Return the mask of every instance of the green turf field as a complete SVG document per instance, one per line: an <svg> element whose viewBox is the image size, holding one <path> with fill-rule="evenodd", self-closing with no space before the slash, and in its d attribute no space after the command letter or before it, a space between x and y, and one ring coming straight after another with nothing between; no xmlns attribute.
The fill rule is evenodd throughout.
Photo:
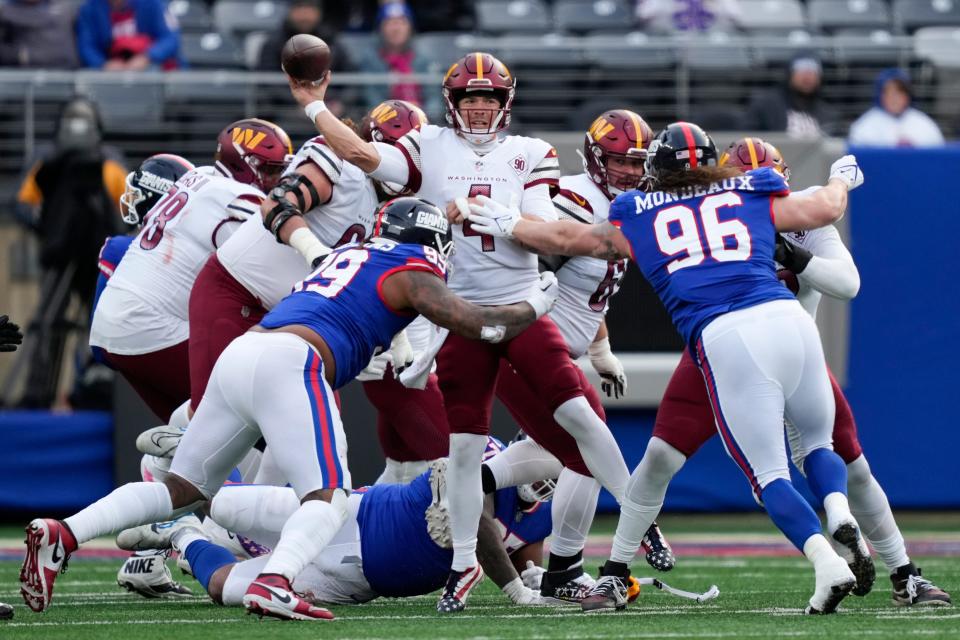
<svg viewBox="0 0 960 640"><path fill-rule="evenodd" d="M185 600L147 600L120 590L115 584L118 560L74 560L68 572L57 581L53 608L43 614L33 614L22 605L17 590L18 561L0 561L0 601L16 604L16 619L0 623L0 639L152 639L187 640L213 638L355 638L359 639L520 638L757 638L960 638L960 608L908 609L891 606L889 581L880 566L874 592L862 599L849 596L838 615L820 618L800 615L814 582L809 565L799 556L765 558L684 556L674 571L659 576L675 587L701 592L713 584L720 586L720 598L701 605L646 588L627 612L586 616L574 608L522 608L511 606L488 580L474 592L463 615L442 617L435 613L435 596L403 600L382 600L356 607L333 607L337 620L319 623L260 621L237 609L218 607L199 595ZM681 536L689 532L728 531L770 532L763 519L744 516L733 518L665 518L664 528ZM960 557L917 557L926 574L950 592L960 596ZM908 518L907 536L958 534L956 515ZM654 575L640 559L634 566L636 575ZM199 593L201 587L185 576L185 581ZM609 531L609 521L597 528Z"/></svg>

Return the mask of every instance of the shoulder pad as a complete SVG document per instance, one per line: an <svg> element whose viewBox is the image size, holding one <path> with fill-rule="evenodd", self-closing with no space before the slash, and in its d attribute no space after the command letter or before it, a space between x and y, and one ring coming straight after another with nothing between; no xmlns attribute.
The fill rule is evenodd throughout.
<svg viewBox="0 0 960 640"><path fill-rule="evenodd" d="M570 189L560 188L558 193L553 199L553 203L557 210L559 219L569 219L588 224L594 223L595 219L595 215L589 201Z"/></svg>
<svg viewBox="0 0 960 640"><path fill-rule="evenodd" d="M322 136L317 136L304 143L297 153L288 173L294 172L299 165L308 161L314 163L326 176L333 185L339 182L343 169L343 160L336 156L327 144Z"/></svg>

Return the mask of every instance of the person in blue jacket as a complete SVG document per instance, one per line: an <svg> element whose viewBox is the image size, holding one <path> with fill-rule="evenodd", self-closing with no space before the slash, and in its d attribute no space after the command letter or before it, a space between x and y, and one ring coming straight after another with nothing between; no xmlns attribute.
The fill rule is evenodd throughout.
<svg viewBox="0 0 960 640"><path fill-rule="evenodd" d="M82 66L107 70L132 70L159 69L168 70L185 66L180 57L180 34L175 18L170 14L163 0L87 0L80 8L76 22L77 47Z"/></svg>

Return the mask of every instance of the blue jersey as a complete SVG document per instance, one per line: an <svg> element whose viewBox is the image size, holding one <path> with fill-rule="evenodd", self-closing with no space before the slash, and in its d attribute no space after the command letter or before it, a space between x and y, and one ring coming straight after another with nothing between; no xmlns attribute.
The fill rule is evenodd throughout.
<svg viewBox="0 0 960 640"><path fill-rule="evenodd" d="M99 253L98 264L99 273L96 285L94 297L91 307L91 321L101 295L106 286L107 282L126 253L135 236L127 235L120 235L107 238ZM94 361L104 364L108 364L100 347L91 346Z"/></svg>
<svg viewBox="0 0 960 640"><path fill-rule="evenodd" d="M427 594L443 586L448 578L453 552L436 544L427 532L425 512L432 502L429 470L406 485L394 484L376 485L367 489L360 503L357 518L359 524L363 573L372 589L382 596L401 597ZM506 550L511 553L528 544L544 540L551 532L550 506L539 502L536 508L527 512L517 510L518 502L515 488L506 488L495 492L495 518L500 526Z"/></svg>
<svg viewBox="0 0 960 640"><path fill-rule="evenodd" d="M671 316L674 324L688 345L694 346L704 327L713 319L725 313L778 299L795 299L790 291L777 280L773 256L776 235L772 206L773 198L789 194L789 188L783 177L771 168L762 168L704 187L690 188L676 193L631 191L618 196L611 205L609 221L620 229L630 244L632 257L655 290Z"/></svg>
<svg viewBox="0 0 960 640"><path fill-rule="evenodd" d="M446 279L445 261L434 249L418 244L399 244L381 239L360 245L350 244L335 250L306 279L295 286L293 293L285 298L264 317L260 324L270 329L297 324L307 326L321 336L331 351L336 365L335 390L354 379L368 364L378 348L387 349L394 336L416 318L416 312L396 311L389 307L381 293L382 282L390 275L405 270L424 271Z"/></svg>

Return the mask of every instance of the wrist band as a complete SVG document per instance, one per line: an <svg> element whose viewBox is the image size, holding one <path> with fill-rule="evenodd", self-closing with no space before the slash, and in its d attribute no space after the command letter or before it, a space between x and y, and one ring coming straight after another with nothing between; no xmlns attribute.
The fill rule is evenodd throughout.
<svg viewBox="0 0 960 640"><path fill-rule="evenodd" d="M316 117L321 113L328 110L323 100L315 100L307 105L304 109L307 116L311 121L315 121Z"/></svg>

